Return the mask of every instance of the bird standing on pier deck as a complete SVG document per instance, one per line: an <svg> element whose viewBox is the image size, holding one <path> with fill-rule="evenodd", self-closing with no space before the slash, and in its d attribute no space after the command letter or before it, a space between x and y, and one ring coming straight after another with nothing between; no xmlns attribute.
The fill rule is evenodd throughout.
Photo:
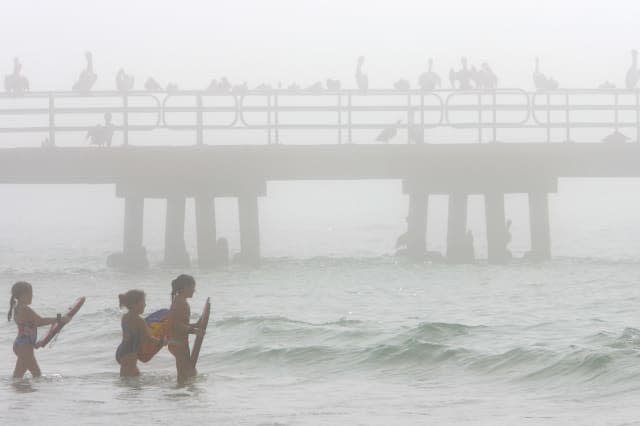
<svg viewBox="0 0 640 426"><path fill-rule="evenodd" d="M93 69L92 52L86 52L85 57L87 62L87 66L80 74L78 79L72 88L73 91L82 92L89 92L97 80L97 76Z"/></svg>
<svg viewBox="0 0 640 426"><path fill-rule="evenodd" d="M29 83L26 77L22 76L21 73L22 66L17 57L14 60L13 69L13 73L5 76L5 88L6 92L16 94L20 94L29 91Z"/></svg>
<svg viewBox="0 0 640 426"><path fill-rule="evenodd" d="M628 90L632 90L635 89L637 85L640 78L640 71L638 68L638 52L634 48L631 52L632 60L631 66L627 72L625 81L625 85Z"/></svg>
<svg viewBox="0 0 640 426"><path fill-rule="evenodd" d="M363 73L362 68L365 58L364 56L360 56L358 59L355 77L358 89L361 91L367 91L369 87L369 83L368 76Z"/></svg>
<svg viewBox="0 0 640 426"><path fill-rule="evenodd" d="M326 82L326 86L328 91L339 91L341 88L341 84L339 80L331 79L327 79Z"/></svg>
<svg viewBox="0 0 640 426"><path fill-rule="evenodd" d="M403 122L399 119L396 124L383 129L378 135L375 140L378 141L382 142L387 143L397 135L397 127Z"/></svg>
<svg viewBox="0 0 640 426"><path fill-rule="evenodd" d="M116 87L117 91L122 92L127 92L132 90L134 86L134 82L135 80L133 76L126 74L122 68L118 72L116 76Z"/></svg>
<svg viewBox="0 0 640 426"><path fill-rule="evenodd" d="M394 89L397 90L402 91L406 91L410 90L410 84L408 80L404 79L400 79L394 83Z"/></svg>
<svg viewBox="0 0 640 426"><path fill-rule="evenodd" d="M159 92L163 90L161 85L154 79L150 77L146 80L145 85L145 89L150 92Z"/></svg>
<svg viewBox="0 0 640 426"><path fill-rule="evenodd" d="M537 56L535 59L535 67L533 75L534 86L538 91L557 90L559 86L557 81L550 77L545 76L544 74L540 72L539 65L539 59Z"/></svg>
<svg viewBox="0 0 640 426"><path fill-rule="evenodd" d="M114 126L111 121L112 117L111 113L107 112L104 116L105 121L105 125L98 124L92 128L89 129L86 136L86 139L89 139L91 145L105 146L109 147L111 144L114 131Z"/></svg>
<svg viewBox="0 0 640 426"><path fill-rule="evenodd" d="M432 69L433 65L433 59L429 57L428 64L428 71L421 74L418 78L418 84L422 91L433 91L437 87L441 87L441 80L440 76L435 73Z"/></svg>

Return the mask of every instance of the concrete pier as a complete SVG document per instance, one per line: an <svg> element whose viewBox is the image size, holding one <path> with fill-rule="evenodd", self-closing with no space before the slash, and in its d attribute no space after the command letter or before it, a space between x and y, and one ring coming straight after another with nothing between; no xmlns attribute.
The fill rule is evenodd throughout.
<svg viewBox="0 0 640 426"><path fill-rule="evenodd" d="M185 220L186 198L181 196L170 196L167 200L165 239L165 247L164 262L166 265L180 267L189 266L190 262L189 256L186 250L184 236Z"/></svg>
<svg viewBox="0 0 640 426"><path fill-rule="evenodd" d="M196 240L197 238L198 262L199 267L211 267L216 266L219 262L217 258L216 239L215 204L213 196L202 195L195 197Z"/></svg>
<svg viewBox="0 0 640 426"><path fill-rule="evenodd" d="M123 239L123 251L119 253L115 253L109 256L107 260L107 264L112 267L127 269L143 269L148 267L148 262L145 249L143 245L143 231L144 199L140 196L128 196L124 198L124 216Z"/></svg>
<svg viewBox="0 0 640 426"><path fill-rule="evenodd" d="M496 192L485 193L486 228L487 233L488 263L501 264L508 262L511 256L507 249L508 236L506 226L504 200L504 194Z"/></svg>
<svg viewBox="0 0 640 426"><path fill-rule="evenodd" d="M551 241L548 202L548 194L545 192L532 192L528 194L529 200L530 223L531 241L531 251L527 254L527 258L534 260L542 261L551 259Z"/></svg>
<svg viewBox="0 0 640 426"><path fill-rule="evenodd" d="M260 262L260 248L259 225L258 202L258 196L246 194L238 196L238 205L240 232L240 242L241 248L240 252L235 258L240 262L248 265L257 266Z"/></svg>
<svg viewBox="0 0 640 426"><path fill-rule="evenodd" d="M447 262L452 263L464 263L470 261L468 254L468 240L466 236L467 218L467 204L468 194L456 192L449 194L448 213L447 247L446 258Z"/></svg>
<svg viewBox="0 0 640 426"><path fill-rule="evenodd" d="M429 196L427 193L415 192L409 194L409 206L407 220L407 232L406 236L407 246L407 256L412 259L417 260L424 260L426 255L427 249L426 242L427 222L428 200Z"/></svg>

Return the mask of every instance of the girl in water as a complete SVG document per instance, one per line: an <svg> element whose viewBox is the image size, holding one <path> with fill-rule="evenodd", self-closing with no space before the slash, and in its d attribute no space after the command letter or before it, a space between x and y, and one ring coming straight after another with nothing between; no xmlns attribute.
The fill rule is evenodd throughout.
<svg viewBox="0 0 640 426"><path fill-rule="evenodd" d="M122 341L116 351L116 359L120 366L120 377L127 377L139 376L140 372L137 366L138 354L139 349L142 343L147 339L155 341L162 346L163 341L151 336L148 328L144 320L141 316L144 311L146 304L144 291L139 290L129 290L128 292L119 295L119 308L126 307L128 312L123 315L121 322L122 332Z"/></svg>
<svg viewBox="0 0 640 426"><path fill-rule="evenodd" d="M195 290L195 281L193 277L189 275L182 274L172 281L172 293L171 291L172 302L168 318L168 326L169 334L168 349L175 356L178 383L183 383L188 379L195 376L196 372L190 354L188 334L201 334L200 323L189 324L190 307L186 299L191 298Z"/></svg>
<svg viewBox="0 0 640 426"><path fill-rule="evenodd" d="M17 359L13 375L14 378L22 378L28 369L31 373L32 377L36 378L41 376L41 371L35 357L34 351L37 340L37 328L43 326L53 324L60 320L63 324L70 320L67 316L48 317L46 318L41 317L29 306L32 302L33 295L32 286L27 282L22 281L14 283L11 290L10 307L8 314L8 320L11 321L12 314L18 329L18 334L12 347Z"/></svg>

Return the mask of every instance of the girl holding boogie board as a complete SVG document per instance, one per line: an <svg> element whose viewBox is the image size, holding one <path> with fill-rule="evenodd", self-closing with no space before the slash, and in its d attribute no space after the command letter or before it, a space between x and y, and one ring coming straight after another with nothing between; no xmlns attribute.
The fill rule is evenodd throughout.
<svg viewBox="0 0 640 426"><path fill-rule="evenodd" d="M30 307L33 297L32 285L27 282L21 281L15 283L11 288L10 308L8 314L8 320L11 321L12 314L18 329L18 334L13 345L13 350L17 358L13 376L15 378L22 378L28 369L31 373L33 378L41 376L41 372L34 353L34 348L43 346L47 342L37 341L37 328L43 326L54 324L58 325L54 330L59 330L61 326L67 323L75 312L63 316L59 315L56 317L41 317ZM56 334L51 332L48 334Z"/></svg>

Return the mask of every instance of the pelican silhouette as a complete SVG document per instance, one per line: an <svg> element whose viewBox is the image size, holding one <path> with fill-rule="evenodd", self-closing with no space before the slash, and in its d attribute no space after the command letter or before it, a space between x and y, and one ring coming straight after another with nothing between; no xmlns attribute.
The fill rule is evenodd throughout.
<svg viewBox="0 0 640 426"><path fill-rule="evenodd" d="M154 79L150 77L146 80L145 85L145 89L150 92L158 92L163 90L161 85Z"/></svg>
<svg viewBox="0 0 640 426"><path fill-rule="evenodd" d="M86 52L85 56L87 64L86 68L81 72L77 81L72 87L72 91L83 92L89 92L97 80L97 76L93 68L93 58L91 52Z"/></svg>
<svg viewBox="0 0 640 426"><path fill-rule="evenodd" d="M362 91L367 91L369 87L369 83L368 76L362 72L362 67L365 60L365 56L360 56L358 59L355 77L358 89Z"/></svg>
<svg viewBox="0 0 640 426"><path fill-rule="evenodd" d="M122 68L118 72L116 76L116 89L121 92L127 92L132 90L134 85L135 80L133 76L126 74Z"/></svg>
<svg viewBox="0 0 640 426"><path fill-rule="evenodd" d="M487 63L483 62L481 65L481 70L480 70L482 78L483 88L492 90L497 88L498 83L498 79L496 75Z"/></svg>
<svg viewBox="0 0 640 426"><path fill-rule="evenodd" d="M638 51L634 49L631 52L632 62L630 67L626 74L625 85L628 90L636 89L635 88L637 84L640 77L640 72L638 69Z"/></svg>
<svg viewBox="0 0 640 426"><path fill-rule="evenodd" d="M558 90L558 82L552 78L545 76L540 70L539 63L539 59L537 56L535 59L535 67L533 75L533 79L535 88L539 91L552 90Z"/></svg>
<svg viewBox="0 0 640 426"><path fill-rule="evenodd" d="M306 90L316 92L323 90L323 87L321 82L317 82L307 87Z"/></svg>
<svg viewBox="0 0 640 426"><path fill-rule="evenodd" d="M29 83L25 76L21 75L22 66L17 57L15 57L13 65L13 73L5 76L5 82L4 80L5 88L6 92L10 93L19 94L29 91Z"/></svg>
<svg viewBox="0 0 640 426"><path fill-rule="evenodd" d="M472 75L467 65L467 58L462 56L461 61L461 68L458 72L451 69L449 74L449 78L451 86L454 90L456 87L455 83L457 80L459 85L458 88L460 90L469 90L472 88L470 82Z"/></svg>
<svg viewBox="0 0 640 426"><path fill-rule="evenodd" d="M437 87L441 87L441 80L440 76L435 73L432 69L433 65L433 59L429 57L428 64L428 71L421 74L418 79L418 84L423 91L433 91Z"/></svg>
<svg viewBox="0 0 640 426"><path fill-rule="evenodd" d="M395 124L385 128L379 133L375 140L378 141L382 142L387 143L397 135L397 128L402 122L403 121L399 120Z"/></svg>

